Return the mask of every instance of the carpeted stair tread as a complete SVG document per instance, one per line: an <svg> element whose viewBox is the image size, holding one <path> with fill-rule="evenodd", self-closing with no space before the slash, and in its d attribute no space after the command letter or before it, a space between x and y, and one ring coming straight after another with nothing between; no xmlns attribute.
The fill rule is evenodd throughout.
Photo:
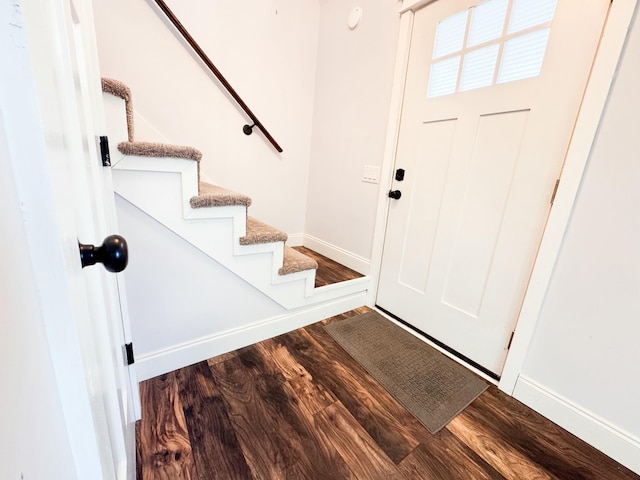
<svg viewBox="0 0 640 480"><path fill-rule="evenodd" d="M101 80L102 88L103 92L108 93L121 98L126 101L130 101L131 97L131 92L130 88L121 81L109 78L103 77Z"/></svg>
<svg viewBox="0 0 640 480"><path fill-rule="evenodd" d="M122 142L118 144L118 150L122 153L126 155L157 157L171 157L189 159L200 162L203 154L198 150L192 147L158 143L152 142L130 142Z"/></svg>
<svg viewBox="0 0 640 480"><path fill-rule="evenodd" d="M221 206L242 206L249 207L252 201L250 197L230 190L201 181L199 184L199 194L190 199L190 204L192 208L220 207Z"/></svg>
<svg viewBox="0 0 640 480"><path fill-rule="evenodd" d="M314 270L318 268L318 265L316 261L305 255L288 246L284 246L284 260L283 265L279 270L279 275L285 275L307 270Z"/></svg>
<svg viewBox="0 0 640 480"><path fill-rule="evenodd" d="M125 102L125 106L127 125L128 139L129 143L134 141L133 107L131 91L125 84L117 80L109 78L102 78L101 81L103 92L122 98Z"/></svg>
<svg viewBox="0 0 640 480"><path fill-rule="evenodd" d="M256 219L252 217L247 217L246 235L240 238L240 245L249 245L265 243L280 242L286 242L288 238L287 234Z"/></svg>

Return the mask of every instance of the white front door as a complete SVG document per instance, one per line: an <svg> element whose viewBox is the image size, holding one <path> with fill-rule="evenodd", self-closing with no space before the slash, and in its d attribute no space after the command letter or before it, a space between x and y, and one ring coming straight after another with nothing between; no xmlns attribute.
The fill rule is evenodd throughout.
<svg viewBox="0 0 640 480"><path fill-rule="evenodd" d="M124 345L127 341L126 299L119 296L116 274L107 272L100 264L81 269L78 242L99 246L107 235L117 233L114 199L110 181L110 171L101 166L98 136L107 133L102 113L100 81L98 76L91 4L89 0L31 0L13 3L17 25L23 22L28 44L15 46L27 52L30 68L20 72L26 88L14 91L16 96L23 95L26 104L35 91L38 111L15 112L9 109L5 112L9 119L21 116L26 128L11 140L16 145L31 140L34 144L43 146L41 153L46 159L19 159L17 152L15 162L34 161L33 180L43 175L51 192L42 191L42 202L52 202L35 212L35 221L43 224L42 235L49 236L53 246L60 244L59 267L37 273L43 298L58 287L58 302L46 307L45 319L52 359L78 478L135 478L135 411L139 401L135 371L125 363ZM29 178L25 177L22 188L24 197L29 197ZM55 255L46 262L56 263Z"/></svg>
<svg viewBox="0 0 640 480"><path fill-rule="evenodd" d="M560 173L607 13L609 1L577 2L566 0L459 0L434 2L415 13L395 168L405 170L404 180L394 182L393 189L401 192L401 197L390 201L377 304L493 376L500 376L549 210L549 201Z"/></svg>

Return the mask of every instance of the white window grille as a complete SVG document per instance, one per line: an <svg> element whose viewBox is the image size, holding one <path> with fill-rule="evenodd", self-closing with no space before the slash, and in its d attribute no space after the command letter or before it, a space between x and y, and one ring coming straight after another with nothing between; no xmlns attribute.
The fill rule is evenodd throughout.
<svg viewBox="0 0 640 480"><path fill-rule="evenodd" d="M534 77L540 74L550 32L550 28L558 0L486 0L468 9L449 16L438 23L426 97L431 98Z"/></svg>

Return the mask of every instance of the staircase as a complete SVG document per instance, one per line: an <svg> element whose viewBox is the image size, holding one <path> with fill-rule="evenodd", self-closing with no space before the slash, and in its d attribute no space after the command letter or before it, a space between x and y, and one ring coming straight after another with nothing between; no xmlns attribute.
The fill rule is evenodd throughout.
<svg viewBox="0 0 640 480"><path fill-rule="evenodd" d="M216 346L216 337L225 336L225 347L218 346L209 350L202 348L203 336L191 339L199 345L197 353L184 355L184 340L178 348L183 352L172 361L161 361L140 376L146 378L198 361L251 342L281 333L364 304L368 281L367 277L318 288L314 286L317 263L287 245L287 234L248 215L251 197L203 181L200 177L201 152L191 147L171 145L136 140L134 133L134 113L131 92L128 87L116 80L103 79L103 96L111 145L118 144L117 153L112 146L111 159L115 194L163 226L168 234L176 234L194 248L211 258L285 309L285 313L272 320L274 328L268 328L269 318L260 323L261 333L252 332L239 335L235 342L229 342L229 332L212 329L205 340ZM175 349L167 344L162 351L142 352L155 359L164 352L170 356ZM246 329L251 330L251 325L238 325Z"/></svg>

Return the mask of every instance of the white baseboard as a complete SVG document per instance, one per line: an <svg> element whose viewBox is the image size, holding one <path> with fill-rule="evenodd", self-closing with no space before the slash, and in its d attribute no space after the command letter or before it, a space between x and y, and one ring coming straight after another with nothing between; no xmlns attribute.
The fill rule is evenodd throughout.
<svg viewBox="0 0 640 480"><path fill-rule="evenodd" d="M601 419L565 398L547 389L543 386L521 374L517 380L513 396L531 408L599 450L636 473L640 474L640 440Z"/></svg>
<svg viewBox="0 0 640 480"><path fill-rule="evenodd" d="M304 238L305 234L303 233L297 233L295 234L287 234L288 238L286 244L291 247L302 246L303 246L304 242Z"/></svg>
<svg viewBox="0 0 640 480"><path fill-rule="evenodd" d="M275 317L234 330L228 331L141 356L135 362L137 377L142 381L207 359L296 329L338 314L363 306L366 299L366 290L345 297Z"/></svg>
<svg viewBox="0 0 640 480"><path fill-rule="evenodd" d="M371 261L350 252L307 234L303 234L303 241L302 245L341 264L366 276L370 275L371 265Z"/></svg>

